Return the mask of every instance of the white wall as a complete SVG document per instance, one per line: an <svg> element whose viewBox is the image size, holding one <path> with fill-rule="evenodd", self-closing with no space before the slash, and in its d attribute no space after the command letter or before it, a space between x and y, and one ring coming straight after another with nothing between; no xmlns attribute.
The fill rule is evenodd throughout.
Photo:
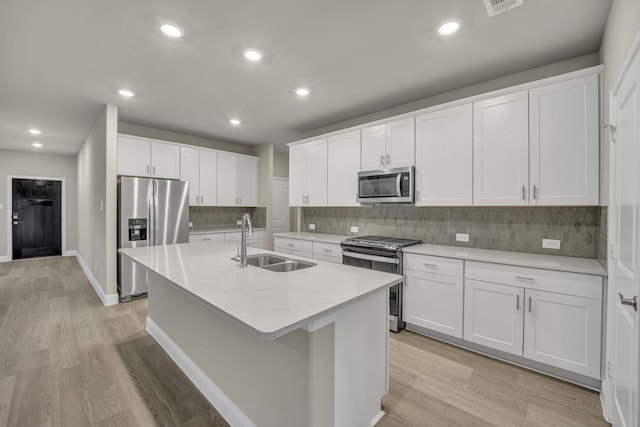
<svg viewBox="0 0 640 427"><path fill-rule="evenodd" d="M78 251L84 263L91 271L93 277L104 294L111 297L117 293L116 258L117 182L117 106L106 105L97 119L90 134L77 154L78 210Z"/></svg>
<svg viewBox="0 0 640 427"><path fill-rule="evenodd" d="M289 178L289 156L286 154L274 152L274 164L273 177Z"/></svg>
<svg viewBox="0 0 640 427"><path fill-rule="evenodd" d="M66 203L65 207L66 219L66 251L77 250L77 190L76 161L75 157L49 154L43 149L31 152L26 151L0 150L0 202L4 205L0 212L0 258L8 257L6 241L10 232L7 228L7 216L10 212L12 203L7 194L7 181L9 175L22 176L65 178Z"/></svg>
<svg viewBox="0 0 640 427"><path fill-rule="evenodd" d="M640 29L640 0L613 0L600 49L600 62L604 64L604 97L603 124L609 123L609 90L614 80L636 34ZM610 136L608 130L604 135L604 140L602 156L603 166L603 203L608 205L608 190L609 152Z"/></svg>

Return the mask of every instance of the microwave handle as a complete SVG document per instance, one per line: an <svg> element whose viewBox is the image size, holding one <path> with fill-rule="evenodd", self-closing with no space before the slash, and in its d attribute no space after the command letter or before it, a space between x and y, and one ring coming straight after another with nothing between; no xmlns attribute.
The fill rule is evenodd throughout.
<svg viewBox="0 0 640 427"><path fill-rule="evenodd" d="M398 173L396 179L396 194L399 198L400 197L402 196L401 191L401 180L402 174L400 173Z"/></svg>

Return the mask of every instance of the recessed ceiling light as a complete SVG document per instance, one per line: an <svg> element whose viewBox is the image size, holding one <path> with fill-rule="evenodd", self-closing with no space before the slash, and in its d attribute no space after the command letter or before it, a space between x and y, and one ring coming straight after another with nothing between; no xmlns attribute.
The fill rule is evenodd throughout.
<svg viewBox="0 0 640 427"><path fill-rule="evenodd" d="M233 118L229 120L229 123L233 125L240 125L241 121L240 120L236 118Z"/></svg>
<svg viewBox="0 0 640 427"><path fill-rule="evenodd" d="M459 30L461 24L457 21L448 21L443 23L438 27L438 34L446 36L451 35L455 33Z"/></svg>
<svg viewBox="0 0 640 427"><path fill-rule="evenodd" d="M118 90L118 92L121 96L128 97L132 97L134 96L134 92L130 90L126 89L122 89Z"/></svg>
<svg viewBox="0 0 640 427"><path fill-rule="evenodd" d="M246 49L243 51L243 55L247 60L252 61L259 61L261 60L263 56L262 52L256 49L250 48L251 49Z"/></svg>
<svg viewBox="0 0 640 427"><path fill-rule="evenodd" d="M174 24L163 24L160 28L162 32L163 33L167 36L173 38L178 38L183 37L184 33L183 29L178 26Z"/></svg>
<svg viewBox="0 0 640 427"><path fill-rule="evenodd" d="M41 134L41 131L37 129L29 129L29 132L34 135L38 135Z"/></svg>
<svg viewBox="0 0 640 427"><path fill-rule="evenodd" d="M37 148L41 148L42 146L42 144L38 142L34 142L33 144L32 142L32 146Z"/></svg>
<svg viewBox="0 0 640 427"><path fill-rule="evenodd" d="M309 89L301 87L301 88L296 89L296 94L300 96L305 96L309 95L310 92Z"/></svg>

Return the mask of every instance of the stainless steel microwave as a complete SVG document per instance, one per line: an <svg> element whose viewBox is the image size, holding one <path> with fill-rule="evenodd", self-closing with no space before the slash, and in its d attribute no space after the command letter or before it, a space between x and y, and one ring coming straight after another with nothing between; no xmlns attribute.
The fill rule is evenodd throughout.
<svg viewBox="0 0 640 427"><path fill-rule="evenodd" d="M408 167L371 171L358 172L358 197L357 201L362 204L399 203L414 203L414 166Z"/></svg>

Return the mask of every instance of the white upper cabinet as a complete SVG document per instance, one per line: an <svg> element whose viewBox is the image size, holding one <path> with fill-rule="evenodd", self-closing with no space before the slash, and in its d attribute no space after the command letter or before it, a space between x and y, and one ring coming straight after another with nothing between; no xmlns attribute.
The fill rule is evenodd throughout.
<svg viewBox="0 0 640 427"><path fill-rule="evenodd" d="M330 171L327 176L327 204L330 206L360 206L357 202L357 194L358 188L357 177L360 167L360 154L361 146L360 131L354 131L334 136L328 138L327 153L327 164Z"/></svg>
<svg viewBox="0 0 640 427"><path fill-rule="evenodd" d="M327 138L324 138L294 146L290 148L290 157L289 161L290 167L289 179L290 185L290 206L327 206Z"/></svg>
<svg viewBox="0 0 640 427"><path fill-rule="evenodd" d="M217 152L212 150L200 149L188 147L181 147L181 171L180 180L189 182L189 206L215 206L217 202Z"/></svg>
<svg viewBox="0 0 640 427"><path fill-rule="evenodd" d="M217 182L217 206L257 206L258 168L257 158L251 156L247 156L224 152L218 152L218 159Z"/></svg>
<svg viewBox="0 0 640 427"><path fill-rule="evenodd" d="M362 130L361 157L361 170L372 170L402 167L415 165L415 131L414 118L412 118L403 119L380 125L373 126Z"/></svg>
<svg viewBox="0 0 640 427"><path fill-rule="evenodd" d="M473 185L472 166L473 154L472 125L472 104L467 104L421 115L416 118L416 206L471 206L473 202Z"/></svg>
<svg viewBox="0 0 640 427"><path fill-rule="evenodd" d="M123 135L118 135L118 175L124 175L150 177L157 178L180 179L180 146L176 144Z"/></svg>
<svg viewBox="0 0 640 427"><path fill-rule="evenodd" d="M541 205L597 205L599 201L599 109L598 75L591 76L570 80L529 90L530 116L530 179L531 183L530 204Z"/></svg>
<svg viewBox="0 0 640 427"><path fill-rule="evenodd" d="M524 91L473 103L473 168L474 172L473 185L473 205L528 205L529 171L528 128L528 93Z"/></svg>

